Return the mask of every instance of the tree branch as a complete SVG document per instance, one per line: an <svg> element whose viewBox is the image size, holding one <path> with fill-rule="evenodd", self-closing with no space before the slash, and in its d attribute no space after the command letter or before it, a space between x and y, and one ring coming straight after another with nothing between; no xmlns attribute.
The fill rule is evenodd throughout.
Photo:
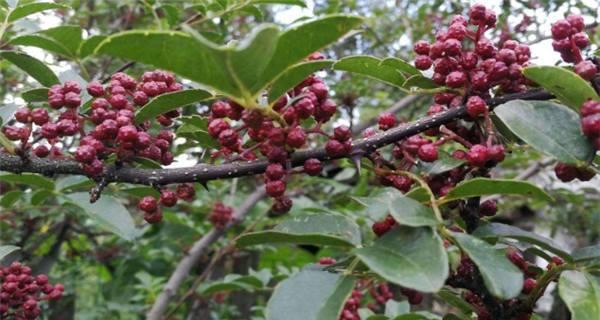
<svg viewBox="0 0 600 320"><path fill-rule="evenodd" d="M268 164L268 160L257 160L255 161L241 162L213 165L201 164L190 167L161 169L147 169L124 167L107 170L105 178L107 182L123 182L148 185L163 185L188 182L206 182L211 180L224 179L264 173ZM359 156L367 154L379 148L396 142L427 130L466 116L466 108L462 106L399 126L368 138L356 140L349 156ZM54 160L31 157L28 162L17 156L0 152L0 170L19 173L24 172L37 173L46 175L63 174L74 174L85 175L79 164L72 160ZM492 107L517 99L528 100L548 100L555 97L551 94L541 89L536 89L522 93L511 94L489 99L487 104ZM310 150L300 151L291 155L290 162L291 167L302 166L307 159L314 158L325 161L335 159L328 156L324 148L319 148Z"/></svg>
<svg viewBox="0 0 600 320"><path fill-rule="evenodd" d="M162 291L155 301L151 309L147 314L147 320L160 320L167 308L170 300L174 296L192 268L210 245L222 237L228 229L242 221L245 216L255 205L258 202L266 196L264 187L258 187L235 211L233 217L233 222L223 230L215 228L212 229L194 244L187 254L181 259Z"/></svg>

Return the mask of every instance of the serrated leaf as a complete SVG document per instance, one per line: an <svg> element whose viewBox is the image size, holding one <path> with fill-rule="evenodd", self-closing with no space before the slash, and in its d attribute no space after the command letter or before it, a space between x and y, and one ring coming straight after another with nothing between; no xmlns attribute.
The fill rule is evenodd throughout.
<svg viewBox="0 0 600 320"><path fill-rule="evenodd" d="M94 203L90 203L90 195L86 192L66 194L65 196L69 201L82 208L85 213L93 219L99 222L105 228L126 240L131 241L141 233L135 226L133 219L128 211L118 199L110 195L103 194L99 200Z"/></svg>
<svg viewBox="0 0 600 320"><path fill-rule="evenodd" d="M17 251L21 249L20 248L16 246L10 245L2 245L4 246L0 246L0 262L7 256L12 253Z"/></svg>
<svg viewBox="0 0 600 320"><path fill-rule="evenodd" d="M600 98L589 82L579 76L575 73L565 68L553 66L533 66L523 69L524 76L538 84L557 97L565 104L577 111L585 101L591 99L598 100Z"/></svg>
<svg viewBox="0 0 600 320"><path fill-rule="evenodd" d="M570 312L573 320L597 320L600 313L600 277L585 272L575 271L564 271L561 275L559 281L559 292L560 296L567 306Z"/></svg>
<svg viewBox="0 0 600 320"><path fill-rule="evenodd" d="M158 116L169 111L197 102L210 98L212 94L206 91L199 89L190 89L163 94L153 99L136 112L135 119L135 123L140 123Z"/></svg>
<svg viewBox="0 0 600 320"><path fill-rule="evenodd" d="M355 282L355 278L320 270L314 267L309 267L291 276L277 285L272 295L267 304L265 315L267 320L326 320L337 319L341 311L346 300L350 294L354 286Z"/></svg>
<svg viewBox="0 0 600 320"><path fill-rule="evenodd" d="M47 88L36 88L34 89L26 90L21 93L21 96L25 101L30 102L46 102L48 99L48 93L49 89Z"/></svg>
<svg viewBox="0 0 600 320"><path fill-rule="evenodd" d="M396 68L392 65L383 65L382 60L372 56L352 56L343 58L336 62L333 66L334 70L346 71L359 74L382 81L388 84L398 87L402 87L406 80L406 77Z"/></svg>
<svg viewBox="0 0 600 320"><path fill-rule="evenodd" d="M29 3L21 5L13 9L8 16L7 22L13 22L29 15L47 10L54 9L67 9L67 6L55 3L47 2L39 2L35 3Z"/></svg>
<svg viewBox="0 0 600 320"><path fill-rule="evenodd" d="M448 258L441 239L431 228L425 227L415 228L402 227L393 229L380 238L371 246L354 250L355 254L373 271L388 281L406 287L425 292L436 292L443 286L449 272L448 267Z"/></svg>
<svg viewBox="0 0 600 320"><path fill-rule="evenodd" d="M22 184L30 186L42 188L50 190L54 190L55 186L53 180L49 179L37 174L27 173L21 174L6 174L0 175L0 181L3 181L13 183Z"/></svg>
<svg viewBox="0 0 600 320"><path fill-rule="evenodd" d="M359 227L351 220L341 215L323 214L317 215L299 215L286 219L271 230L247 233L239 237L236 243L239 246L245 246L268 243L289 243L354 247L361 243L361 237Z"/></svg>
<svg viewBox="0 0 600 320"><path fill-rule="evenodd" d="M58 77L54 73L48 66L42 62L24 53L17 52L11 51L0 51L0 57L4 58L9 61L17 67L25 72L40 83L45 86L50 86L59 83Z"/></svg>
<svg viewBox="0 0 600 320"><path fill-rule="evenodd" d="M494 112L509 129L518 137L537 150L553 157L565 163L574 164L591 160L594 155L594 150L589 141L583 134L580 127L580 117L578 113L564 106L548 101L532 101L514 100L495 108Z"/></svg>
<svg viewBox="0 0 600 320"><path fill-rule="evenodd" d="M274 102L292 88L301 82L309 75L321 69L326 68L332 65L334 61L328 60L318 60L316 61L310 61L297 64L289 68L274 81L269 91L268 98L269 102Z"/></svg>
<svg viewBox="0 0 600 320"><path fill-rule="evenodd" d="M476 229L473 234L474 235L480 238L489 239L496 239L500 237L513 239L537 245L542 248L554 253L567 261L572 261L572 256L568 253L552 240L548 238L535 234L536 233L526 231L516 227L499 223L489 223L484 225L483 225Z"/></svg>
<svg viewBox="0 0 600 320"><path fill-rule="evenodd" d="M504 249L497 249L486 242L470 235L462 233L453 233L453 236L458 245L471 259L477 266L483 278L485 284L491 294L498 298L505 299L510 299L516 297L521 291L523 287L523 273L513 264L507 258Z"/></svg>
<svg viewBox="0 0 600 320"><path fill-rule="evenodd" d="M553 201L553 198L543 190L531 183L523 181L506 179L474 178L462 182L457 185L445 196L442 198L444 202L478 196L499 194L506 195L522 195L548 201Z"/></svg>

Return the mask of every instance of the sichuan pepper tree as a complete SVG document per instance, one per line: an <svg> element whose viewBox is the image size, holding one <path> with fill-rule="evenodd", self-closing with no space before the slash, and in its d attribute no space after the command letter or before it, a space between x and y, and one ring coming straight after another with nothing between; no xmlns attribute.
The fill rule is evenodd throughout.
<svg viewBox="0 0 600 320"><path fill-rule="evenodd" d="M145 2L142 7L152 12L160 30L132 30L83 38L80 26L62 26L27 34L13 33L14 22L40 11L69 9L58 3L2 2L1 58L45 86L20 93L27 104L2 106L0 166L4 207L22 203L85 212L103 228L133 243L168 231L169 224L203 229L176 254L177 263L156 283L147 275L135 274L144 285L134 289L148 292L141 311L150 319L162 319L187 310L188 317L196 317L207 297L219 306L238 290L265 293L266 302L254 299L261 319L533 319L537 303L554 281L573 319L596 319L600 311L598 245L567 251L546 237L500 222L498 200L511 195L532 199L550 208L557 201L553 192L525 180L550 163L562 182L592 180L598 171L596 154L600 146L600 109L598 61L592 54L583 16L571 14L551 25L552 48L562 56L561 66L534 66L530 46L507 37L505 26L499 27L496 12L479 4L467 8L464 15L449 16L431 38L414 42L412 63L395 57L353 56L328 56L326 47L356 35L364 20L353 15L325 15L282 28L272 24L260 24L241 39L222 45L197 25L208 24L267 1L246 1L193 7L196 12L179 24L176 6ZM340 79L328 79L327 70L366 76L392 87L397 93L430 97L428 110L411 122L391 112L380 113L373 126L359 132L337 120L350 113L355 99L332 90ZM0 270L0 318L32 319L45 316L39 301L58 300L77 291L62 284L49 284L43 262L33 269L16 261ZM307 265L282 272L250 270L248 275L230 274L217 281L211 274L217 263L238 252L268 251L273 245L330 250ZM52 227L57 230L58 245L46 251L55 255L65 241L74 257L81 254L70 233L92 239L95 247L104 236L70 215ZM517 149L532 149L547 158L513 179L498 178L496 172ZM325 198L316 208L302 204L317 194L354 184L364 190L355 195L346 192L347 209L329 208ZM26 50L34 46L75 64L81 76L68 73L59 80L53 70ZM111 276L120 273L109 262L121 250L113 246L107 251L96 250L97 260L104 262ZM20 241L0 247L0 258L11 257L27 243ZM428 296L445 302L444 312L420 308ZM336 184L328 182L341 168L354 174ZM185 279L202 260L205 268L190 285ZM190 220L200 206L204 224ZM10 210L1 221L17 226ZM43 215L26 220L32 227L44 220ZM107 61L104 67L85 65L89 60ZM129 11L128 24L134 23L136 11ZM109 69L115 61L123 61L123 67ZM278 1L285 4L302 5L302 1ZM283 264L288 257L282 255L275 262ZM160 18L167 15L168 27Z"/></svg>

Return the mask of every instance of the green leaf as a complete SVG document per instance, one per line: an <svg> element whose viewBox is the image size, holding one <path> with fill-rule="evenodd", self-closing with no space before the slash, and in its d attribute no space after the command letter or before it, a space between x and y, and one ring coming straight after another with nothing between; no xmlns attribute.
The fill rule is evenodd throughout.
<svg viewBox="0 0 600 320"><path fill-rule="evenodd" d="M0 125L5 124L12 120L16 111L19 107L17 104L12 103L8 103L1 106L0 107Z"/></svg>
<svg viewBox="0 0 600 320"><path fill-rule="evenodd" d="M9 61L17 67L25 72L43 85L48 86L59 83L58 77L54 73L48 66L42 62L24 53L17 52L11 51L0 51L0 57L4 58Z"/></svg>
<svg viewBox="0 0 600 320"><path fill-rule="evenodd" d="M467 234L461 233L453 233L453 236L459 246L473 261L477 266L490 293L498 298L505 299L510 299L515 297L521 292L523 285L523 274L515 265L510 262L506 256L504 249L497 249L483 240L479 239Z"/></svg>
<svg viewBox="0 0 600 320"><path fill-rule="evenodd" d="M36 88L34 89L26 90L21 93L21 96L25 101L30 102L46 102L48 99L48 93L49 89L47 88Z"/></svg>
<svg viewBox="0 0 600 320"><path fill-rule="evenodd" d="M73 59L77 57L77 53L82 41L82 29L78 26L60 26L54 28L43 30L36 33L19 36L10 40L10 44L15 45L34 46L54 53L69 58Z"/></svg>
<svg viewBox="0 0 600 320"><path fill-rule="evenodd" d="M306 7L305 1L301 0L253 0L249 1L249 4L273 4L292 5Z"/></svg>
<svg viewBox="0 0 600 320"><path fill-rule="evenodd" d="M3 181L13 183L22 184L30 186L42 188L50 190L54 190L55 186L53 180L49 179L37 174L27 173L21 174L8 174L0 175L0 181Z"/></svg>
<svg viewBox="0 0 600 320"><path fill-rule="evenodd" d="M361 237L359 227L351 220L341 215L325 214L320 214L316 215L299 215L286 219L271 230L247 233L238 238L237 243L238 246L245 246L268 243L290 243L319 245L342 246L358 246L361 242Z"/></svg>
<svg viewBox="0 0 600 320"><path fill-rule="evenodd" d="M402 87L409 89L413 88L420 89L434 89L440 87L434 81L429 78L419 74L410 77L403 83Z"/></svg>
<svg viewBox="0 0 600 320"><path fill-rule="evenodd" d="M356 249L355 253L371 270L387 280L396 284L424 292L436 292L443 286L448 274L448 258L444 249L442 239L431 228L425 227L415 228L402 227L393 229L377 240L372 246Z"/></svg>
<svg viewBox="0 0 600 320"><path fill-rule="evenodd" d="M403 301L399 302L392 299L391 299L386 302L385 306L385 310L384 312L385 316L392 318L405 314L410 312L410 306L408 302L409 301Z"/></svg>
<svg viewBox="0 0 600 320"><path fill-rule="evenodd" d="M434 226L440 223L437 219L432 209L423 205L417 201L404 195L400 191L393 189L385 189L378 194L367 197L353 197L357 202L366 207L366 211L367 215L375 220L383 219L389 212L399 224L416 227L421 226Z"/></svg>
<svg viewBox="0 0 600 320"><path fill-rule="evenodd" d="M334 61L328 60L319 60L315 61L310 61L297 64L289 68L274 81L269 91L268 98L269 102L274 102L292 88L301 82L309 75L317 71L332 65Z"/></svg>
<svg viewBox="0 0 600 320"><path fill-rule="evenodd" d="M354 286L355 282L355 278L320 270L314 267L309 267L291 276L277 285L272 295L267 304L266 311L266 320L326 320L337 319L341 311L346 300L349 296Z"/></svg>
<svg viewBox="0 0 600 320"><path fill-rule="evenodd" d="M518 195L522 195L548 201L553 201L553 198L544 191L531 183L523 181L506 179L474 178L460 183L454 188L443 198L445 202L472 197L497 194Z"/></svg>
<svg viewBox="0 0 600 320"><path fill-rule="evenodd" d="M403 85L406 80L405 76L396 68L392 65L382 65L383 60L370 56L349 56L341 59L332 66L334 70L346 71L355 73L379 80L388 84L398 87L403 87Z"/></svg>
<svg viewBox="0 0 600 320"><path fill-rule="evenodd" d="M44 202L45 200L54 195L54 193L53 192L46 189L40 189L33 193L30 200L32 205L37 206L38 206Z"/></svg>
<svg viewBox="0 0 600 320"><path fill-rule="evenodd" d="M316 19L305 21L293 26L287 30L280 34L276 49L271 60L260 78L253 86L251 92L259 92L275 79L287 69L306 58L310 54L323 48L335 42L363 21L361 18L345 15L331 15Z"/></svg>
<svg viewBox="0 0 600 320"><path fill-rule="evenodd" d="M499 223L489 223L478 227L472 235L485 239L509 238L533 244L545 249L561 257L567 261L571 261L572 259L571 255L564 250L551 239L538 235L532 232L529 232L516 227Z"/></svg>
<svg viewBox="0 0 600 320"><path fill-rule="evenodd" d="M574 164L591 160L594 154L594 150L587 138L582 134L580 126L580 117L578 113L564 106L548 101L530 101L514 100L495 108L494 112L501 120L514 134L537 150L553 157L564 163Z"/></svg>
<svg viewBox="0 0 600 320"><path fill-rule="evenodd" d="M597 245L593 245L576 249L572 252L572 257L575 262L577 262L596 259L600 259L600 244L595 244Z"/></svg>
<svg viewBox="0 0 600 320"><path fill-rule="evenodd" d="M567 306L570 311L573 320L597 320L600 313L600 278L585 272L575 271L564 271L561 275L559 281L559 292L560 296Z"/></svg>
<svg viewBox="0 0 600 320"><path fill-rule="evenodd" d="M78 50L78 56L82 59L94 54L95 49L97 48L99 44L107 38L107 36L101 35L94 35L84 40L81 44Z"/></svg>
<svg viewBox="0 0 600 320"><path fill-rule="evenodd" d="M23 192L20 190L14 190L4 193L0 198L0 206L6 208L8 208L12 206L23 196Z"/></svg>
<svg viewBox="0 0 600 320"><path fill-rule="evenodd" d="M69 201L82 208L87 215L99 222L106 229L114 233L124 239L130 241L136 238L141 233L136 228L133 219L128 211L118 199L110 195L103 194L99 200L94 203L90 203L90 195L86 192L75 193L67 194L66 197Z"/></svg>
<svg viewBox="0 0 600 320"><path fill-rule="evenodd" d="M7 256L12 253L17 251L21 249L20 248L16 246L10 245L2 245L4 246L0 246L0 262Z"/></svg>
<svg viewBox="0 0 600 320"><path fill-rule="evenodd" d="M303 24L281 34L276 27L269 25L259 27L251 36L237 44L226 46L217 46L189 28L185 29L193 35L180 32L148 31L129 31L110 36L99 45L96 52L145 63L169 70L230 96L242 100L257 96L263 89L287 69L305 58L311 53L333 42L346 33L361 20L357 18L345 16L330 16ZM155 48L152 50L145 50L149 47Z"/></svg>
<svg viewBox="0 0 600 320"><path fill-rule="evenodd" d="M154 118L162 114L180 107L204 100L213 96L209 92L199 89L191 89L189 90L185 90L168 93L159 96L153 99L136 112L135 119L136 123L140 123L146 120Z"/></svg>
<svg viewBox="0 0 600 320"><path fill-rule="evenodd" d="M450 305L460 310L463 314L468 315L476 312L475 308L471 304L467 302L458 294L448 289L442 289L436 294L443 300Z"/></svg>
<svg viewBox="0 0 600 320"><path fill-rule="evenodd" d="M565 104L577 111L585 101L591 99L598 100L600 98L589 82L579 76L575 73L565 68L553 66L534 66L523 69L524 76L538 84L557 97Z"/></svg>
<svg viewBox="0 0 600 320"><path fill-rule="evenodd" d="M439 159L432 163L423 162L420 164L420 168L429 175L436 175L447 172L464 164L466 162L463 160L457 159L453 157L446 152L439 152Z"/></svg>
<svg viewBox="0 0 600 320"><path fill-rule="evenodd" d="M184 123L177 130L176 135L179 137L184 137L196 141L201 147L206 148L216 148L220 145L213 137L209 135L207 130L208 124L208 119L206 118L195 115L193 116L189 116L178 118Z"/></svg>
<svg viewBox="0 0 600 320"><path fill-rule="evenodd" d="M7 22L13 22L29 15L47 10L54 9L67 9L68 7L64 5L54 3L46 2L38 2L36 3L30 3L19 6L15 8L9 13Z"/></svg>

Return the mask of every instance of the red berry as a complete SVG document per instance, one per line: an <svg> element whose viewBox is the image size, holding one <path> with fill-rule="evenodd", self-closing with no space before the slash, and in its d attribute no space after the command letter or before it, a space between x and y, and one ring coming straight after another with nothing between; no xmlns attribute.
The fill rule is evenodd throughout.
<svg viewBox="0 0 600 320"><path fill-rule="evenodd" d="M149 196L145 196L138 202L138 206L141 210L146 212L149 213L156 211L158 208L158 202L155 197Z"/></svg>
<svg viewBox="0 0 600 320"><path fill-rule="evenodd" d="M208 134L214 138L218 138L221 133L222 132L230 128L230 126L225 120L221 119L215 119L211 120L208 126Z"/></svg>
<svg viewBox="0 0 600 320"><path fill-rule="evenodd" d="M581 49L585 48L586 47L590 44L590 42L589 38L586 33L580 32L575 34L571 36L571 38L574 44Z"/></svg>
<svg viewBox="0 0 600 320"><path fill-rule="evenodd" d="M147 95L144 91L135 91L133 95L133 101L136 105L141 106L145 105L148 101L149 99Z"/></svg>
<svg viewBox="0 0 600 320"><path fill-rule="evenodd" d="M161 204L166 207L172 207L176 204L178 199L176 193L172 191L167 189L163 189L162 191L161 189L160 202Z"/></svg>
<svg viewBox="0 0 600 320"><path fill-rule="evenodd" d="M467 159L468 163L472 166L481 167L485 166L488 160L488 149L487 147L483 145L477 144L478 145L473 145L469 151L467 153Z"/></svg>
<svg viewBox="0 0 600 320"><path fill-rule="evenodd" d="M92 162L96 159L96 149L91 146L87 145L80 145L77 149L75 153L75 159L79 162L88 164Z"/></svg>
<svg viewBox="0 0 600 320"><path fill-rule="evenodd" d="M325 148L328 155L328 156L333 157L335 158L344 156L348 154L350 150L349 149L345 144L337 140L333 139L331 139L326 143Z"/></svg>
<svg viewBox="0 0 600 320"><path fill-rule="evenodd" d="M554 40L560 40L566 38L571 35L572 27L568 21L566 20L558 20L558 21L553 24L552 23L551 30L552 36Z"/></svg>
<svg viewBox="0 0 600 320"><path fill-rule="evenodd" d="M49 120L49 116L47 110L42 108L36 108L31 111L31 120L37 125L41 125L39 126L46 124Z"/></svg>
<svg viewBox="0 0 600 320"><path fill-rule="evenodd" d="M515 249L510 247L507 251L507 258L515 265L520 269L523 270L527 270L528 263L527 262L523 257L521 253Z"/></svg>
<svg viewBox="0 0 600 320"><path fill-rule="evenodd" d="M596 113L588 116L583 117L581 120L581 126L583 134L589 137L591 137L600 136L600 113Z"/></svg>
<svg viewBox="0 0 600 320"><path fill-rule="evenodd" d="M276 180L274 181L270 181L265 184L266 192L269 196L274 198L281 197L285 193L286 185L284 181L280 180Z"/></svg>
<svg viewBox="0 0 600 320"><path fill-rule="evenodd" d="M350 140L352 136L352 132L348 126L342 125L343 126L339 126L334 129L334 139L339 140L337 141L344 142Z"/></svg>
<svg viewBox="0 0 600 320"><path fill-rule="evenodd" d="M20 107L22 108L18 108L14 114L15 120L21 123L27 124L27 123L31 122L31 113L30 109L25 107Z"/></svg>
<svg viewBox="0 0 600 320"><path fill-rule="evenodd" d="M531 278L526 278L528 279L525 279L522 290L522 293L526 294L530 294L535 288L537 286L537 282L535 279Z"/></svg>
<svg viewBox="0 0 600 320"><path fill-rule="evenodd" d="M585 117L594 114L600 113L600 102L591 100L588 100L581 106L580 113L582 117Z"/></svg>
<svg viewBox="0 0 600 320"><path fill-rule="evenodd" d="M430 48L430 44L426 41L422 40L418 40L414 45L414 51L419 55L429 55Z"/></svg>
<svg viewBox="0 0 600 320"><path fill-rule="evenodd" d="M559 163L554 167L555 174L560 181L565 182L569 182L573 180L577 177L577 168L574 166L563 163Z"/></svg>
<svg viewBox="0 0 600 320"><path fill-rule="evenodd" d="M505 156L505 151L503 146L501 145L492 145L488 150L488 155L489 159L497 162L501 162L504 160Z"/></svg>
<svg viewBox="0 0 600 320"><path fill-rule="evenodd" d="M40 145L34 148L34 154L38 157L43 158L48 156L50 152L50 151L46 145Z"/></svg>
<svg viewBox="0 0 600 320"><path fill-rule="evenodd" d="M303 128L299 127L295 127L288 132L286 140L287 145L293 148L299 148L303 146L305 144L307 136Z"/></svg>
<svg viewBox="0 0 600 320"><path fill-rule="evenodd" d="M596 66L593 62L589 61L582 61L575 65L574 69L577 74L588 81L594 78L594 77L598 72L598 70Z"/></svg>
<svg viewBox="0 0 600 320"><path fill-rule="evenodd" d="M102 84L98 81L93 81L87 84L87 92L93 97L100 97L104 95L104 89Z"/></svg>
<svg viewBox="0 0 600 320"><path fill-rule="evenodd" d="M104 166L102 162L98 159L94 159L90 164L84 164L83 169L86 174L93 177L96 176L100 175L103 171L104 170Z"/></svg>
<svg viewBox="0 0 600 320"><path fill-rule="evenodd" d="M146 212L144 215L144 220L150 224L155 224L161 222L163 217L162 212L161 210L157 210L153 212Z"/></svg>
<svg viewBox="0 0 600 320"><path fill-rule="evenodd" d="M420 70L427 70L431 67L433 62L431 58L429 56L425 55L417 55L414 62L415 67Z"/></svg>
<svg viewBox="0 0 600 320"><path fill-rule="evenodd" d="M567 16L566 20L572 28L573 28L578 32L579 32L583 31L585 27L584 19L581 15L577 15L574 14Z"/></svg>
<svg viewBox="0 0 600 320"><path fill-rule="evenodd" d="M220 144L225 147L233 147L237 145L239 137L237 132L231 129L226 129L220 133L218 139Z"/></svg>
<svg viewBox="0 0 600 320"><path fill-rule="evenodd" d="M487 109L487 105L485 101L481 97L477 96L471 96L467 101L466 106L466 110L469 115L473 118L477 118L480 115L485 113Z"/></svg>
<svg viewBox="0 0 600 320"><path fill-rule="evenodd" d="M385 221L381 221L375 222L372 226L372 231L379 237L383 236L386 233L391 229L391 226L384 220Z"/></svg>
<svg viewBox="0 0 600 320"><path fill-rule="evenodd" d="M282 165L278 163L272 163L267 166L265 173L266 177L270 180L274 181L275 180L280 180L286 175L286 171Z"/></svg>
<svg viewBox="0 0 600 320"><path fill-rule="evenodd" d="M122 109L126 108L128 104L128 100L127 99L124 95L120 94L115 94L117 95L112 95L108 100L111 106L116 109Z"/></svg>
<svg viewBox="0 0 600 320"><path fill-rule="evenodd" d="M125 125L127 126L120 127L118 130L117 139L122 142L136 142L138 132L136 127L132 125Z"/></svg>
<svg viewBox="0 0 600 320"><path fill-rule="evenodd" d="M195 190L193 184L188 183L184 183L177 186L176 191L178 198L186 201L191 202L193 199L195 195Z"/></svg>
<svg viewBox="0 0 600 320"><path fill-rule="evenodd" d="M303 167L305 173L312 176L316 176L320 174L322 170L322 166L321 162L317 159L316 158L313 158L306 160Z"/></svg>
<svg viewBox="0 0 600 320"><path fill-rule="evenodd" d="M393 113L385 112L381 114L380 114L378 118L378 124L380 129L383 130L387 130L392 128L397 125L397 120Z"/></svg>
<svg viewBox="0 0 600 320"><path fill-rule="evenodd" d="M437 160L438 158L438 153L437 148L434 144L430 143L429 144L425 144L419 147L418 152L418 154L419 158L425 162L432 162Z"/></svg>
<svg viewBox="0 0 600 320"><path fill-rule="evenodd" d="M493 216L496 214L497 210L497 202L494 200L487 200L480 204L479 210L479 214L482 216Z"/></svg>
<svg viewBox="0 0 600 320"><path fill-rule="evenodd" d="M455 39L446 39L444 43L444 51L445 51L447 55L453 56L458 55L461 53L462 47L461 43L459 40Z"/></svg>
<svg viewBox="0 0 600 320"><path fill-rule="evenodd" d="M470 8L469 13L469 17L472 23L477 24L474 22L480 21L484 21L486 18L486 10L487 10L485 6L480 4L475 4Z"/></svg>
<svg viewBox="0 0 600 320"><path fill-rule="evenodd" d="M271 208L271 213L275 214L276 215L281 215L286 213L289 212L293 204L291 199L287 196L284 196L276 198Z"/></svg>
<svg viewBox="0 0 600 320"><path fill-rule="evenodd" d="M446 76L446 80L445 81L447 86L452 88L456 88L464 86L467 81L467 77L465 73L461 71L453 71Z"/></svg>

